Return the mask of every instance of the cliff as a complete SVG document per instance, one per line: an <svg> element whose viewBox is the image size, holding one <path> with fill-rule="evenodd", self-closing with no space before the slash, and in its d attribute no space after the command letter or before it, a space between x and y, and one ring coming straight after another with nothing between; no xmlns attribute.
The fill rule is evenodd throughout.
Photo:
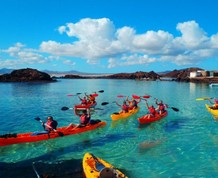
<svg viewBox="0 0 218 178"><path fill-rule="evenodd" d="M28 68L26 69L21 69L12 71L10 74L4 74L0 76L0 82L27 82L44 81L48 82L55 81L47 73L41 72L35 69Z"/></svg>

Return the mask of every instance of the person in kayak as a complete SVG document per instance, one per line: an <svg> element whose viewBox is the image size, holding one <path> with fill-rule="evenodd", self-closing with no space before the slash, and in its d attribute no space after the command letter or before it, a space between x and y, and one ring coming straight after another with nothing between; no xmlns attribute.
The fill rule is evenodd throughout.
<svg viewBox="0 0 218 178"><path fill-rule="evenodd" d="M90 110L88 109L86 110L84 110L81 115L80 118L80 123L76 125L77 124L70 123L68 127L65 129L68 130L70 128L76 129L74 128L84 127L90 124L91 119Z"/></svg>
<svg viewBox="0 0 218 178"><path fill-rule="evenodd" d="M209 108L214 109L216 109L214 110L218 109L218 99L215 98L213 103L211 100L208 101L212 104L214 105Z"/></svg>
<svg viewBox="0 0 218 178"><path fill-rule="evenodd" d="M116 102L116 104L122 108L121 113L124 113L122 112L127 113L129 110L129 106L126 102L126 100L124 100L123 103L123 105L120 105L120 104Z"/></svg>
<svg viewBox="0 0 218 178"><path fill-rule="evenodd" d="M46 123L42 122L42 126L44 127L45 131L51 132L52 131L56 130L57 128L58 122L55 120L54 120L52 116L48 116L47 119Z"/></svg>
<svg viewBox="0 0 218 178"><path fill-rule="evenodd" d="M90 121L91 118L90 111L88 108L86 111L85 109L80 117L80 126L83 126L81 127L88 125Z"/></svg>
<svg viewBox="0 0 218 178"><path fill-rule="evenodd" d="M138 106L138 102L139 104L140 100L138 101L136 101L133 97L132 100L128 100L128 96L126 100L129 104L129 110L136 109Z"/></svg>
<svg viewBox="0 0 218 178"><path fill-rule="evenodd" d="M95 96L91 94L90 95L86 95L86 96L88 99L88 103L93 104L97 101L95 101Z"/></svg>
<svg viewBox="0 0 218 178"><path fill-rule="evenodd" d="M149 106L147 100L145 100L146 104L146 106L149 112L148 115L148 119L151 118L155 117L155 116L157 113L155 107L153 105Z"/></svg>
<svg viewBox="0 0 218 178"><path fill-rule="evenodd" d="M163 102L161 99L159 103L157 98L155 101L155 102L157 106L157 109L156 109L158 113L158 114L162 114L167 111L166 110L165 108L167 107L167 105L163 104Z"/></svg>
<svg viewBox="0 0 218 178"><path fill-rule="evenodd" d="M78 94L78 98L80 99L82 105L87 105L88 103L87 98L84 96L82 99Z"/></svg>

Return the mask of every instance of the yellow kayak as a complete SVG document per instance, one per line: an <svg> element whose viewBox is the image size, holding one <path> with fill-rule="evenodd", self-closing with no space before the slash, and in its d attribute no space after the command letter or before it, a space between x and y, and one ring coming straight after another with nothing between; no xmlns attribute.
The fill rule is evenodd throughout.
<svg viewBox="0 0 218 178"><path fill-rule="evenodd" d="M218 118L218 109L212 109L211 106L210 106L207 104L205 104L205 105L207 109L214 117Z"/></svg>
<svg viewBox="0 0 218 178"><path fill-rule="evenodd" d="M94 156L93 154L86 152L83 158L83 170L86 177L87 178L123 178L129 178L126 176L120 171L113 166L102 159Z"/></svg>
<svg viewBox="0 0 218 178"><path fill-rule="evenodd" d="M120 111L119 113L115 113L111 114L111 116L112 120L116 120L129 117L134 114L138 112L140 108L138 107L135 109L129 110L127 113L123 112Z"/></svg>

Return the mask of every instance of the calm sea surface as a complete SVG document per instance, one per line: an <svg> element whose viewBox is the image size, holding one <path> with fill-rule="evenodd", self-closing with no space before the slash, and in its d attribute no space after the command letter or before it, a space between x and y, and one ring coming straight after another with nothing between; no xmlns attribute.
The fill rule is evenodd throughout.
<svg viewBox="0 0 218 178"><path fill-rule="evenodd" d="M82 172L82 160L83 156L86 152L90 152L97 156L102 158L120 169L130 178L163 177L218 177L218 124L206 109L205 104L209 101L196 101L196 98L203 97L218 97L218 87L211 88L206 84L185 83L162 81L111 80L105 79L87 79L79 80L75 79L69 80L65 79L61 79L54 83L0 83L0 116L1 120L0 129L0 135L8 133L21 133L42 130L41 123L33 119L38 116L44 121L47 116L52 115L58 122L60 127L65 126L72 122L79 123L79 118L75 116L72 110L62 111L62 106L72 107L80 102L77 96L66 96L70 94L82 93L82 97L86 91L87 94L104 90L104 93L98 93L97 102L98 102L97 109L92 115L92 119L99 119L107 122L106 126L90 132L40 142L11 145L10 146L0 147L0 177L37 177L33 170L32 164L34 163L35 167L39 174L45 173L58 175L58 177L83 177ZM146 126L139 126L137 118L143 115L147 112L144 101L139 103L140 111L135 115L129 118L116 121L112 121L110 117L111 114L120 110L114 101L122 102L124 98L118 98L117 95L131 96L133 93L140 96L147 95L153 96L148 100L149 104L154 104L154 98L162 99L168 106L179 108L179 113L169 108L169 113L167 117L159 121ZM101 102L108 102L110 103L101 107Z"/></svg>

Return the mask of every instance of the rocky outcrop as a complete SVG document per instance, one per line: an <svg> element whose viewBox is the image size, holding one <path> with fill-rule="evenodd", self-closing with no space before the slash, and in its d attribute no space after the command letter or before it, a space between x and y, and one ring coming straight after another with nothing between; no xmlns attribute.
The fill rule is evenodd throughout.
<svg viewBox="0 0 218 178"><path fill-rule="evenodd" d="M142 80L140 79L155 80L160 78L160 76L158 74L153 71L149 72L144 72L138 71L140 72L130 73L120 73L108 75L92 76L91 75L89 76L72 75L66 75L62 78L73 79L85 79L89 78L89 79L91 78L96 79L96 78L100 79L98 78L105 79L137 79Z"/></svg>
<svg viewBox="0 0 218 178"><path fill-rule="evenodd" d="M198 71L199 70L204 70L200 68L185 68L187 69L175 70L174 70L170 72L163 75L161 75L161 77L165 77L174 78L175 81L180 81L189 82L190 80L189 75L190 77L190 72Z"/></svg>
<svg viewBox="0 0 218 178"><path fill-rule="evenodd" d="M140 80L144 79L149 80L155 80L160 78L160 76L156 73L153 71L149 72L145 72L139 71L140 72L130 73L121 73L109 75L104 78L113 79L136 79Z"/></svg>
<svg viewBox="0 0 218 178"><path fill-rule="evenodd" d="M41 72L35 69L27 68L25 69L21 69L12 71L10 74L4 74L0 76L0 82L30 82L43 81L48 82L55 81L47 73Z"/></svg>

